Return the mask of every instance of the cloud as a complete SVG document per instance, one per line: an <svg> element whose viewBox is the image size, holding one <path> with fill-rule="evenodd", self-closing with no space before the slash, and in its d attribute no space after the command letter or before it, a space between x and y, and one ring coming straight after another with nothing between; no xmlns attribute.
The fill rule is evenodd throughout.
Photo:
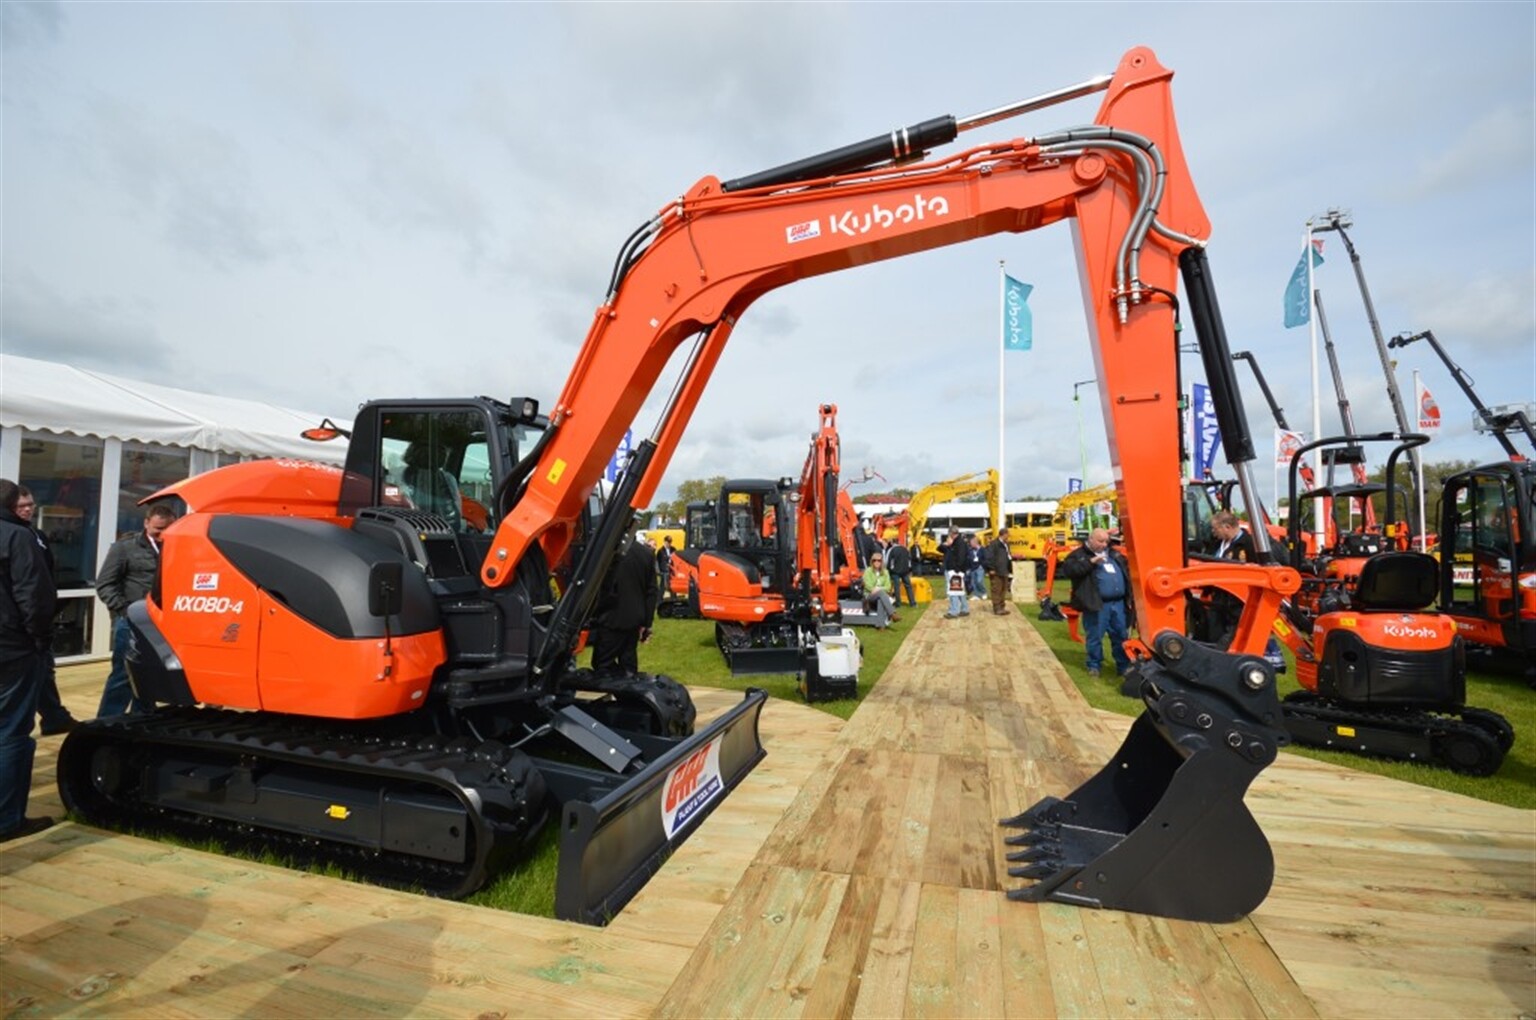
<svg viewBox="0 0 1536 1020"><path fill-rule="evenodd" d="M103 95L87 105L85 135L75 142L100 173L112 180L140 215L158 222L166 241L217 268L266 262L292 247L260 211L256 185L246 150L230 133L208 126L176 122Z"/></svg>
<svg viewBox="0 0 1536 1020"><path fill-rule="evenodd" d="M1520 180L1529 184L1533 171L1533 108L1529 101L1518 105L1504 105L1484 113L1466 125L1459 137L1424 148L1416 171L1401 189L1400 199L1405 202L1443 199L1446 194L1480 188L1499 181Z"/></svg>
<svg viewBox="0 0 1536 1020"><path fill-rule="evenodd" d="M158 333L153 323L153 310L138 302L105 297L65 298L31 275L8 272L4 278L3 305L0 309L0 344L7 353L151 379L171 368L177 361L172 345Z"/></svg>
<svg viewBox="0 0 1536 1020"><path fill-rule="evenodd" d="M62 5L54 0L8 0L0 6L0 48L10 51L56 42L61 38L65 17Z"/></svg>

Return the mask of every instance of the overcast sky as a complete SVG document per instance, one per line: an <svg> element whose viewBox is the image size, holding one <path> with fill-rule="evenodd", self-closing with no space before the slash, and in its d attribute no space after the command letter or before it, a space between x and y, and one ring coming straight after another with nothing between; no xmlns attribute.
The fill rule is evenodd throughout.
<svg viewBox="0 0 1536 1020"><path fill-rule="evenodd" d="M1254 351L1293 425L1311 429L1309 331L1282 328L1282 295L1310 215L1344 206L1384 334L1432 329L1489 404L1536 400L1536 260L1533 256L1533 11L1532 3L1214 4L313 4L47 3L5 0L3 21L3 345L7 352L340 417L372 397L530 394L554 400L601 298L618 248L633 229L706 173L731 178L941 114L968 115L1112 71L1125 49L1147 44L1170 69L1187 161L1213 226L1210 260L1233 347ZM838 403L845 477L871 466L891 484L913 487L997 464L998 263L1033 286L1034 350L1007 356L1006 495L1060 494L1086 454L1089 485L1111 478L1098 392L1072 385L1094 375L1069 229L1060 225L819 277L767 295L741 321L661 487L661 499L688 477L798 474L821 401ZM1394 427L1381 367L1346 251L1330 236L1318 277L1358 426L1370 432ZM1399 353L1398 380L1411 402L1412 369L1420 368L1447 422L1425 458L1497 460L1498 446L1470 429L1471 406L1424 342ZM961 136L967 146L1089 122L1097 96ZM1238 366L1251 417L1266 453L1273 423L1246 366ZM1337 407L1323 362L1324 432L1338 431Z"/></svg>

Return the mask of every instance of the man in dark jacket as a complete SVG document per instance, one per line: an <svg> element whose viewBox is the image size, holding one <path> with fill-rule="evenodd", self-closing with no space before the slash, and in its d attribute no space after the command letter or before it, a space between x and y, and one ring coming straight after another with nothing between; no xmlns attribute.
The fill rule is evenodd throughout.
<svg viewBox="0 0 1536 1020"><path fill-rule="evenodd" d="M36 742L31 736L46 652L50 647L57 591L34 532L15 512L20 488L14 480L0 479L0 842L39 832L54 824L49 817L26 818L25 810L30 791Z"/></svg>
<svg viewBox="0 0 1536 1020"><path fill-rule="evenodd" d="M650 637L659 596L654 557L649 548L636 538L631 538L611 569L606 588L595 610L591 629L593 646L592 667L597 672L633 674L639 672L638 645Z"/></svg>
<svg viewBox="0 0 1536 1020"><path fill-rule="evenodd" d="M943 562L949 605L945 618L955 618L969 615L968 600L965 584L965 575L968 568L968 543L961 538L957 527L951 526L945 543L941 547L943 551Z"/></svg>
<svg viewBox="0 0 1536 1020"><path fill-rule="evenodd" d="M37 712L41 735L50 736L67 733L75 727L76 721L62 703L58 689L51 643L43 652L46 659L43 670L43 679L38 691ZM56 565L46 535L33 525L36 508L35 497L24 484L19 489L15 513L22 523L31 529L42 550L50 578L56 584Z"/></svg>
<svg viewBox="0 0 1536 1020"><path fill-rule="evenodd" d="M1103 660L1103 638L1108 635L1117 671L1123 673L1132 665L1123 647L1128 636L1130 581L1127 560L1117 547L1112 547L1107 530L1100 528L1092 531L1087 539L1063 560L1060 571L1072 581L1069 605L1080 612L1084 627L1087 650L1086 666L1089 677L1100 676Z"/></svg>
<svg viewBox="0 0 1536 1020"><path fill-rule="evenodd" d="M113 543L104 559L96 580L96 593L112 615L112 665L96 715L102 718L146 710L151 707L140 702L131 687L125 661L131 634L126 615L129 606L145 597L152 586L159 567L160 536L175 519L175 513L165 504L155 504L146 510L142 532Z"/></svg>
<svg viewBox="0 0 1536 1020"><path fill-rule="evenodd" d="M894 603L897 608L901 606L901 597L904 589L908 606L916 607L914 590L911 579L912 569L912 562L909 550L898 541L892 541L885 552L886 565L892 579Z"/></svg>
<svg viewBox="0 0 1536 1020"><path fill-rule="evenodd" d="M1209 555L1242 562L1254 562L1256 555L1252 535L1242 528L1239 518L1231 512L1221 511L1213 515L1211 522L1212 540L1208 550ZM1221 589L1213 589L1210 594L1210 602L1204 636L1220 648L1227 648L1234 636L1243 611L1243 601L1236 596Z"/></svg>
<svg viewBox="0 0 1536 1020"><path fill-rule="evenodd" d="M989 581L992 611L996 615L1007 615L1009 611L1007 605L1011 591L1011 582L1013 567L1012 555L1008 542L1008 528L1002 527L994 541L987 546L983 558Z"/></svg>

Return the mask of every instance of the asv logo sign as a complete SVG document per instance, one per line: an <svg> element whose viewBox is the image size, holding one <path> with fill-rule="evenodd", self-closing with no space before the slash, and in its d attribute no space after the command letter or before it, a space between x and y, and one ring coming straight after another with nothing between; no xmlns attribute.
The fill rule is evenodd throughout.
<svg viewBox="0 0 1536 1020"><path fill-rule="evenodd" d="M723 792L723 780L720 773L719 754L721 739L717 737L672 770L666 779L662 804L664 836L669 839L686 825Z"/></svg>
<svg viewBox="0 0 1536 1020"><path fill-rule="evenodd" d="M866 210L850 209L829 220L829 233L835 235L840 233L855 236L865 234L875 230L886 230L898 223L907 224L947 215L949 211L948 200L941 196L929 200L920 194L915 194L910 201L889 210L877 202Z"/></svg>

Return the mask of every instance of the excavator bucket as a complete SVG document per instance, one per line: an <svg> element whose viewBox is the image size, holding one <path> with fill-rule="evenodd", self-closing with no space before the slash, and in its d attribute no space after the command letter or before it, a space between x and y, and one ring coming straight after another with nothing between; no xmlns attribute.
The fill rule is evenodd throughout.
<svg viewBox="0 0 1536 1020"><path fill-rule="evenodd" d="M1195 921L1231 923L1262 903L1273 881L1274 861L1267 839L1242 800L1249 785L1286 742L1272 668L1262 657L1227 654L1165 630L1153 644L1154 659L1139 665L1144 710L1111 762L1065 798L1048 797L1001 825L1024 831L1007 837L1011 876L1034 880L1035 885L1008 891L1011 899L1038 902L1047 900Z"/></svg>
<svg viewBox="0 0 1536 1020"><path fill-rule="evenodd" d="M766 755L759 737L759 718L768 694L752 687L741 702L708 725L682 741L655 738L644 748L651 763L635 776L617 777L609 788L592 787L593 772L581 767L563 773L556 763L541 759L538 767L562 804L555 906L557 918L605 926L660 868L675 850Z"/></svg>

